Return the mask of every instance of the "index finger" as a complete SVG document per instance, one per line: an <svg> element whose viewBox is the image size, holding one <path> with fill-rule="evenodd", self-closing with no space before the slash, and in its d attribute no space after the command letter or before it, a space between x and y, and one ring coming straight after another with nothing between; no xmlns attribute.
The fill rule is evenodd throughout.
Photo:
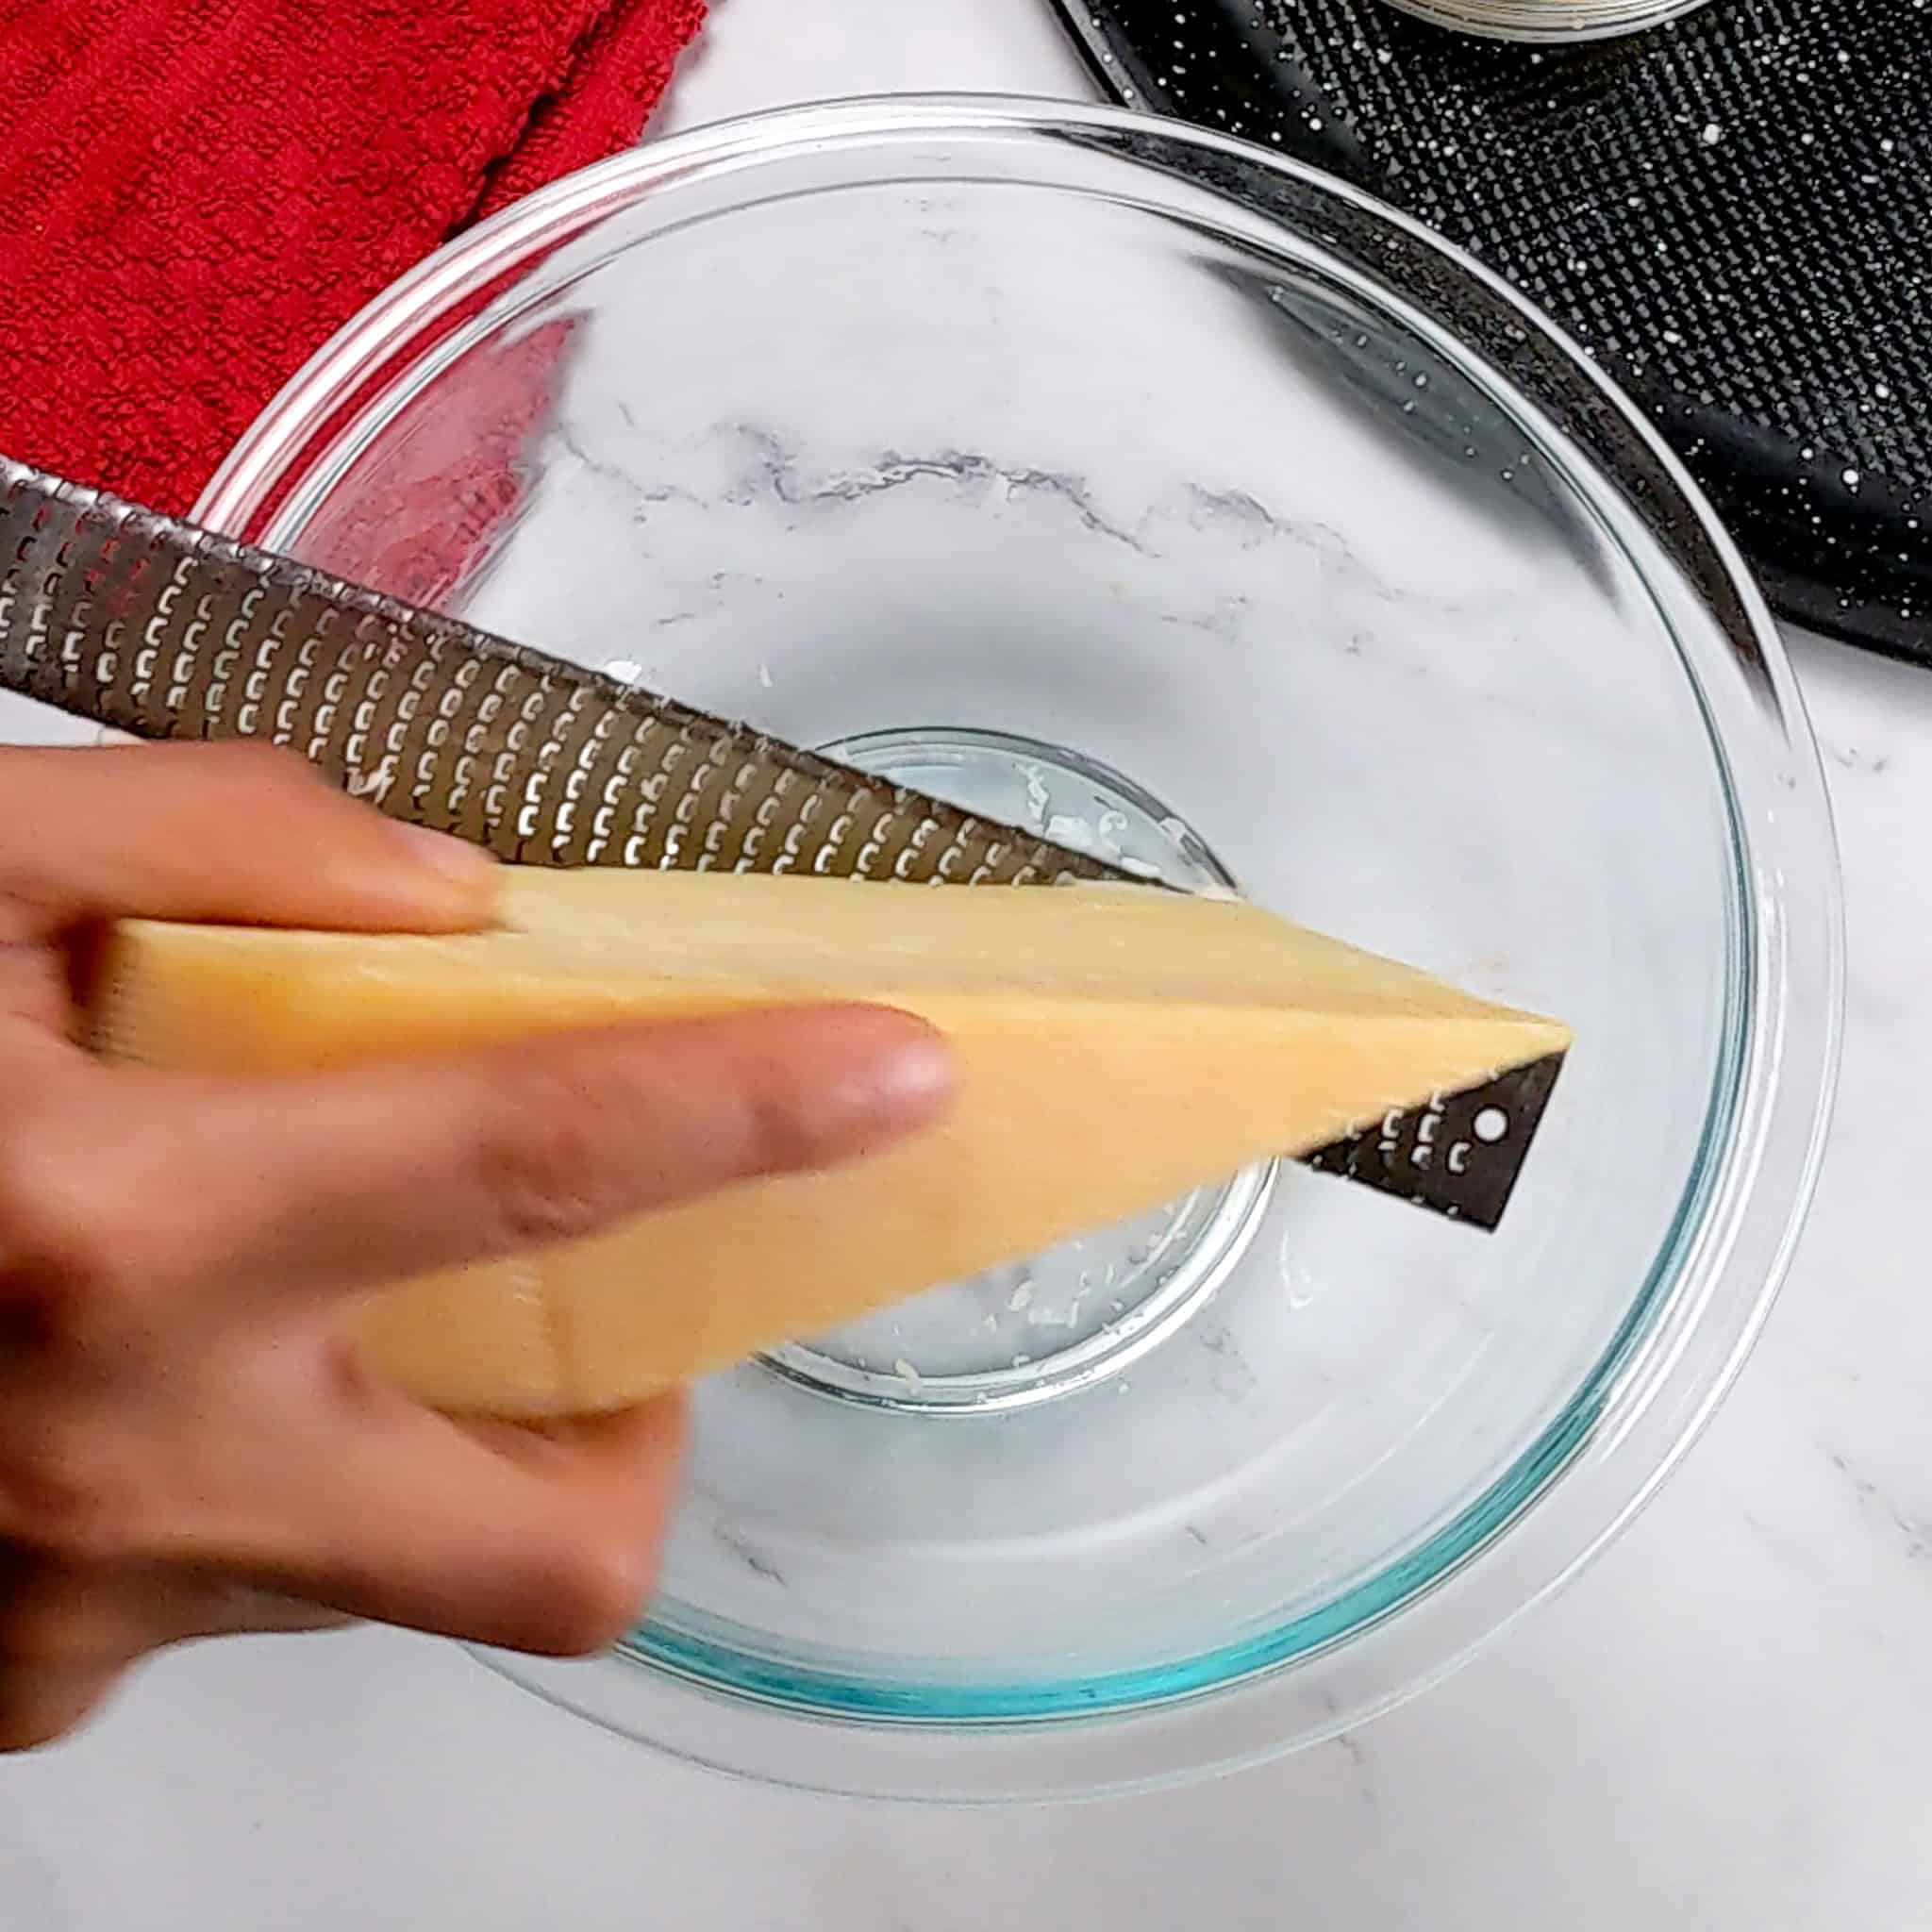
<svg viewBox="0 0 1932 1932"><path fill-rule="evenodd" d="M357 930L460 931L486 922L494 904L498 871L487 855L449 839L398 824L330 789L295 755L256 743L0 750L0 941L46 942L79 925L123 916Z"/></svg>
<svg viewBox="0 0 1932 1932"><path fill-rule="evenodd" d="M99 1294L125 1316L170 1319L195 1306L355 1291L474 1258L528 1251L743 1178L850 1159L929 1121L945 1102L951 1056L933 1030L908 1015L870 1008L805 1008L562 1035L478 1051L288 1078L217 1078L86 1065L12 1120L0 1153L0 1224L14 1272Z"/></svg>

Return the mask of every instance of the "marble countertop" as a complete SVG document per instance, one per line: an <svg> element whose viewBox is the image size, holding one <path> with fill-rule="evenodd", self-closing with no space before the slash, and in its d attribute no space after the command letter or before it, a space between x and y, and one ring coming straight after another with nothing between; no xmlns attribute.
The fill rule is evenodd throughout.
<svg viewBox="0 0 1932 1932"><path fill-rule="evenodd" d="M961 1813L872 1807L736 1786L614 1740L489 1676L454 1648L390 1633L207 1646L150 1668L98 1727L54 1753L0 1763L0 1932L172 1932L178 1927L608 1932L648 1924L937 1932L984 1926L1428 1928L1428 1932L1543 1932L1548 1925L1740 1932L1922 1927L1932 1881L1932 1296L1924 1292L1922 1155L1907 1100L1932 1088L1932 909L1911 858L1932 809L1932 676L1798 637L1791 643L1824 749L1842 837L1850 933L1849 1015L1840 1112L1814 1217L1769 1333L1717 1422L1660 1498L1585 1576L1444 1686L1365 1729L1291 1759L1180 1791L1072 1809ZM721 0L657 131L792 100L911 88L1086 95L1089 84L1041 0Z"/></svg>

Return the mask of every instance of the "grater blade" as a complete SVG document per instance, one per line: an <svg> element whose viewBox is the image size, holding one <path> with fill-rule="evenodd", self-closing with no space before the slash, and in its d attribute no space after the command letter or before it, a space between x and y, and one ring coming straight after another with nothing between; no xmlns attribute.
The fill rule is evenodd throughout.
<svg viewBox="0 0 1932 1932"><path fill-rule="evenodd" d="M1019 883L1126 878L1106 863L852 771L763 735L331 577L325 574L0 458L0 685L118 730L149 739L261 739L294 748L345 790L397 818L455 834L525 864L812 873L922 882Z"/></svg>
<svg viewBox="0 0 1932 1932"><path fill-rule="evenodd" d="M398 819L458 835L516 863L804 873L924 883L1019 884L1133 879L1125 871L700 711L0 456L0 687L132 736L172 740L258 739L294 749L343 789ZM1560 1060L1453 1097L1455 1116L1506 1121L1497 1139L1457 1138L1457 1164L1429 1158L1441 1107L1404 1115L1307 1158L1308 1164L1485 1228L1501 1219Z"/></svg>

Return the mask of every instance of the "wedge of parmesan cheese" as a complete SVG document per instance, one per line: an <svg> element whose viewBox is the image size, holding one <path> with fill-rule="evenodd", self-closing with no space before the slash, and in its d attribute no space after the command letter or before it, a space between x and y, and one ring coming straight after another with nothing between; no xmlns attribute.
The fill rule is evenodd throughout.
<svg viewBox="0 0 1932 1932"><path fill-rule="evenodd" d="M1402 1108L1564 1049L1563 1025L1473 999L1425 975L1236 903L1129 887L947 889L785 876L530 870L508 874L498 926L468 937L392 937L128 922L111 941L93 1012L96 1045L108 1056L198 1072L293 1072L436 1052L623 1019L680 1018L824 999L879 1002L922 1015L950 1039L958 1063L958 1096L941 1124L865 1161L827 1173L756 1180L592 1238L398 1284L358 1316L358 1341L378 1369L426 1401L451 1410L534 1418L610 1407L916 1292L1150 1208L1264 1157L1303 1153Z"/></svg>

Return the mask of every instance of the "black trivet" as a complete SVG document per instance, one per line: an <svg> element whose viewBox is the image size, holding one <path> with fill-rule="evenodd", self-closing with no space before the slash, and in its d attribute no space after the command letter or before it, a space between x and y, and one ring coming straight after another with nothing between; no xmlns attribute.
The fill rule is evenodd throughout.
<svg viewBox="0 0 1932 1932"><path fill-rule="evenodd" d="M1380 195L1478 256L1551 312L1650 412L1709 493L1782 614L1868 646L1932 664L1932 6L1925 0L1715 0L1687 19L1630 38L1553 48L1480 41L1424 25L1374 0L1057 0L1105 82L1121 99L1295 155Z"/></svg>

